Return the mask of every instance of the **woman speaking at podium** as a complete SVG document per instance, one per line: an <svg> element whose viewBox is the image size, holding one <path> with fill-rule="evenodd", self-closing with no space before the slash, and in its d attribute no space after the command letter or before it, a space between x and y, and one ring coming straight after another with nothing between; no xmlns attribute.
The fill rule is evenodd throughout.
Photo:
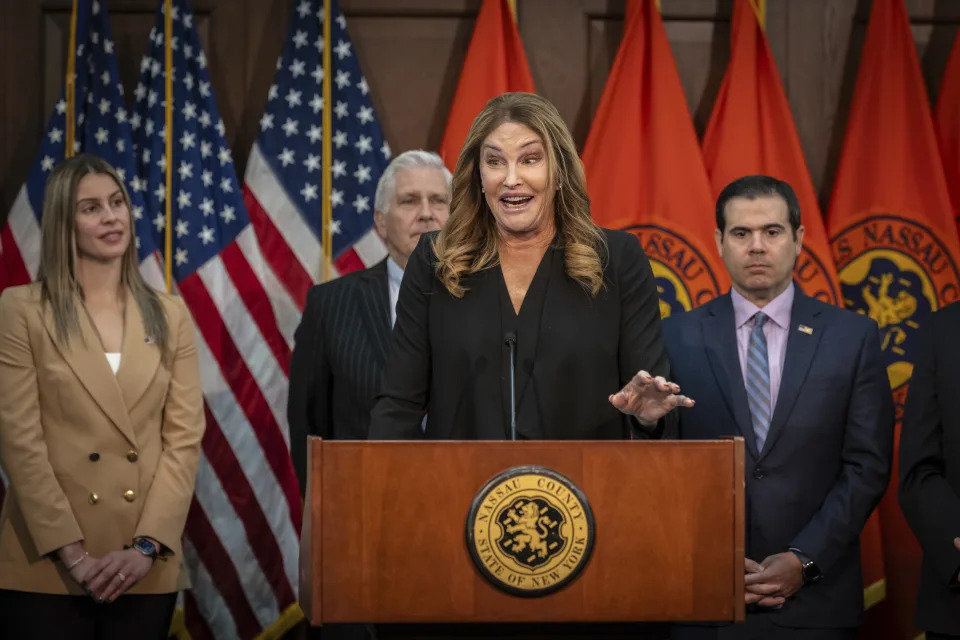
<svg viewBox="0 0 960 640"><path fill-rule="evenodd" d="M667 380L668 364L661 338L657 291L650 265L636 239L628 233L598 228L591 219L583 168L570 134L553 104L535 94L509 93L490 100L472 124L454 172L451 217L440 232L424 235L410 258L399 295L395 328L379 397L372 414L370 439L625 439L641 428L650 433L660 418L677 406L692 406L693 401Z"/></svg>

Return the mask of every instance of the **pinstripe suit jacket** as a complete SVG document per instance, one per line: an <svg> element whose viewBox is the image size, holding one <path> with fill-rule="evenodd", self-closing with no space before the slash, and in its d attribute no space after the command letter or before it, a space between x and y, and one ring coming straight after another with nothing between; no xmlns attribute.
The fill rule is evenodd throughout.
<svg viewBox="0 0 960 640"><path fill-rule="evenodd" d="M370 413L379 389L391 327L390 320L387 265L385 259L372 267L311 288L308 294L305 310L296 334L291 364L288 414L292 458L302 492L306 485L306 442L308 434L330 439L367 439Z"/></svg>

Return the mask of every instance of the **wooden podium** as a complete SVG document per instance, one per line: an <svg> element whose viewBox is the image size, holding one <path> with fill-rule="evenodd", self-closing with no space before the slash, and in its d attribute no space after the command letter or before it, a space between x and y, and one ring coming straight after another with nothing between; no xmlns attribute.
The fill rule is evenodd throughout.
<svg viewBox="0 0 960 640"><path fill-rule="evenodd" d="M744 621L744 452L742 438L711 441L324 441L312 436L300 560L300 604L311 624L355 622L382 623L697 621ZM502 591L486 580L474 565L465 543L465 520L476 494L493 476L514 466L541 465L566 476L584 492L596 521L592 555L580 574L562 589L541 597L520 597Z"/></svg>

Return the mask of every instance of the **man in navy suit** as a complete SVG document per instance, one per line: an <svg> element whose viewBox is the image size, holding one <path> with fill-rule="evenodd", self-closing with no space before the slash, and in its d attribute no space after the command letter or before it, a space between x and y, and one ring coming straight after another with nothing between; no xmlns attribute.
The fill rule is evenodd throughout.
<svg viewBox="0 0 960 640"><path fill-rule="evenodd" d="M730 292L694 310L669 317L662 325L673 379L697 404L682 411L667 433L683 439L707 439L738 435L745 439L746 495L746 587L747 619L745 625L675 625L671 636L676 639L855 639L864 604L858 535L887 487L891 465L894 412L876 324L867 317L807 297L793 284L792 273L803 239L798 200L790 185L767 176L747 176L734 181L720 193L716 206L716 243L734 285Z"/></svg>

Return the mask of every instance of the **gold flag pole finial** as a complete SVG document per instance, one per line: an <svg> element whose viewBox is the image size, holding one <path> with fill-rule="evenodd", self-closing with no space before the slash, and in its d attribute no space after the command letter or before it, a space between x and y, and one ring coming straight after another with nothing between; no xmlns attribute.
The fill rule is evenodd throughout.
<svg viewBox="0 0 960 640"><path fill-rule="evenodd" d="M173 214L170 194L172 190L173 152L173 66L172 33L173 24L172 15L172 0L164 0L164 54L165 76L165 152L166 156L165 171L165 218L166 222L164 244L165 280L167 291L172 292L173 285L172 266L173 261L172 238Z"/></svg>
<svg viewBox="0 0 960 640"><path fill-rule="evenodd" d="M78 0L73 0L69 36L69 43L67 55L67 65L65 83L65 100L66 104L65 119L65 145L64 158L70 158L74 155L76 111L75 87L76 81L76 46L78 11Z"/></svg>
<svg viewBox="0 0 960 640"><path fill-rule="evenodd" d="M322 219L321 236L322 256L321 281L325 282L332 279L332 204L330 199L332 187L332 167L331 158L332 140L331 136L332 118L331 114L332 104L331 95L332 89L331 74L331 24L332 14L330 0L324 0L323 27L323 89L322 132Z"/></svg>

